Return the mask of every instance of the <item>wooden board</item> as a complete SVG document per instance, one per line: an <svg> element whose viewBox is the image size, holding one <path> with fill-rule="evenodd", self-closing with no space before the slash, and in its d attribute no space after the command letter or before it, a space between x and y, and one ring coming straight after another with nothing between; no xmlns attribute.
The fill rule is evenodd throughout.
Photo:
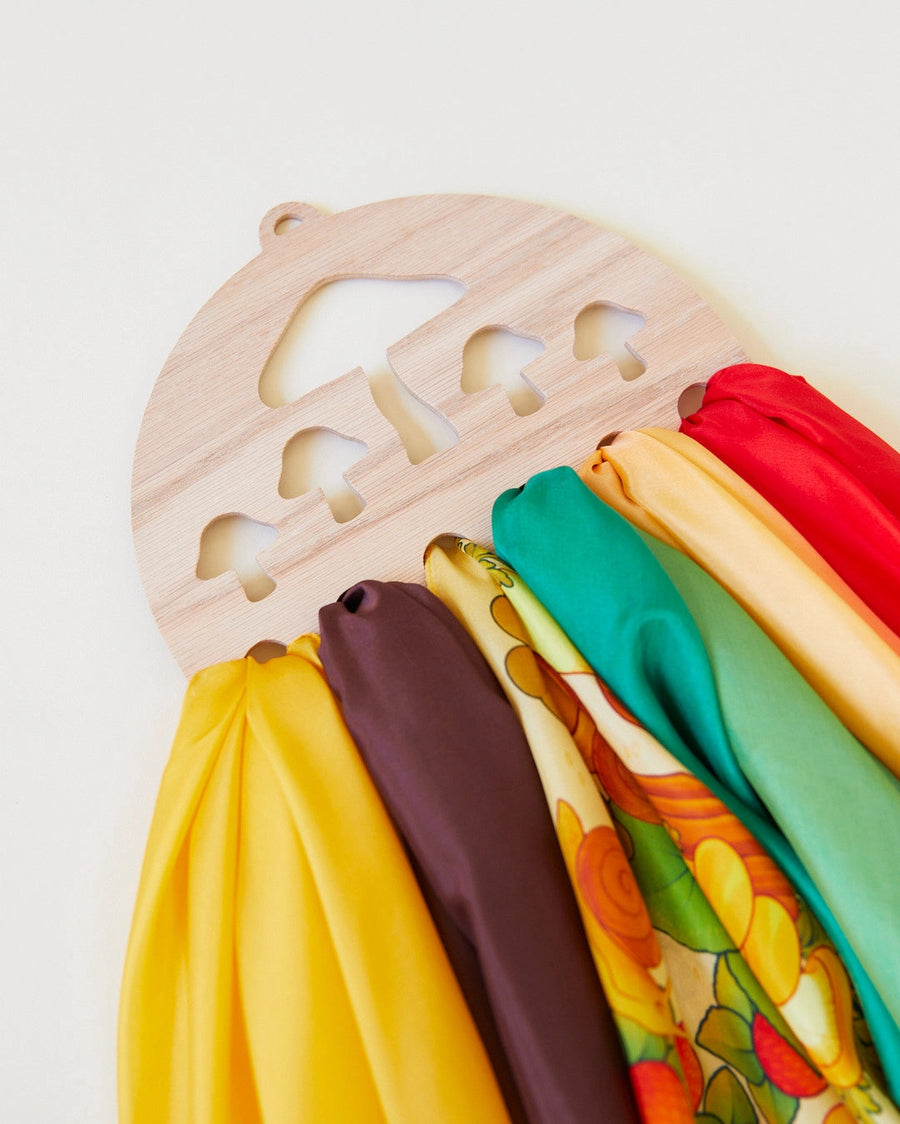
<svg viewBox="0 0 900 1124"><path fill-rule="evenodd" d="M708 306L671 270L622 238L583 219L526 202L485 196L433 195L383 201L327 217L305 204L287 203L268 212L260 228L262 252L220 289L189 324L157 379L142 422L134 464L132 496L133 531L139 565L150 605L168 645L186 674L223 659L242 657L259 640L287 641L316 627L318 608L363 578L422 581L422 551L433 536L450 531L490 544L490 511L495 496L536 472L560 464L578 465L607 432L644 425L676 426L679 393L725 365L745 360L744 352ZM466 287L461 299L387 349L391 367L411 391L452 423L459 442L413 467L399 437L372 400L365 374L360 367L290 404L271 409L258 395L261 373L296 311L318 287L349 276L399 279L452 278ZM321 426L365 442L367 454L346 476L366 503L361 515L337 524L320 489L288 501L277 492L284 446L300 431ZM543 342L544 350L524 371L546 400L540 409L524 418L514 413L502 387L466 394L459 387L466 341L486 327L502 327ZM234 512L276 528L277 538L258 558L276 586L269 596L251 603L233 571L205 581L196 575L201 535L211 521ZM647 366L640 378L624 381L611 357L575 358L574 321L584 308L600 301L642 314L646 323L628 344ZM288 215L303 220L297 225L276 227Z"/></svg>

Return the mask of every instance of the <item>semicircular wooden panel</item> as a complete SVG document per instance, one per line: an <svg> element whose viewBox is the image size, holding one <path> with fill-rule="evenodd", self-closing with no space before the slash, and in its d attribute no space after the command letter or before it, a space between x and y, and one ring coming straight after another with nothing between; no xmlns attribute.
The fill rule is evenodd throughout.
<svg viewBox="0 0 900 1124"><path fill-rule="evenodd" d="M530 203L486 196L436 195L389 200L326 217L306 204L286 203L270 211L261 223L261 253L226 283L199 312L177 343L155 384L142 422L134 464L132 496L133 531L142 580L163 636L186 674L223 659L241 657L260 641L286 641L316 626L318 609L360 578L422 581L422 553L430 538L449 531L490 543L490 508L495 495L542 469L565 463L578 465L606 432L643 425L676 426L678 395L719 368L746 358L739 345L704 301L671 270L624 239L583 219ZM397 433L375 405L365 373L359 367L287 405L271 408L260 397L260 378L298 308L321 286L343 278L454 279L464 288L458 300L387 348L390 364L404 385L455 431L457 443L413 466ZM338 523L321 488L287 498L278 491L285 448L301 432L319 430L347 436L366 451L343 471L343 479L360 499L359 514ZM541 344L521 373L543 401L539 408L517 415L501 385L468 394L461 385L467 343L491 328ZM269 594L252 601L235 571L198 577L198 553L205 529L227 515L277 532L254 561L272 584ZM615 356L575 348L575 320L597 307L624 310L638 326Z"/></svg>

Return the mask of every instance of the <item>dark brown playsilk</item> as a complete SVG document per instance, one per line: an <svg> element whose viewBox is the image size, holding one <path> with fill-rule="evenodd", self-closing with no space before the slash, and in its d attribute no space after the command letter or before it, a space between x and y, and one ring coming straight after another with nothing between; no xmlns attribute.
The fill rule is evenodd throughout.
<svg viewBox="0 0 900 1124"><path fill-rule="evenodd" d="M329 683L341 704L347 725L410 854L424 892L515 1119L550 1124L605 1121L634 1124L638 1121L617 1033L593 963L539 779L521 725L477 647L447 608L424 587L399 583L361 582L320 612L321 657Z"/></svg>

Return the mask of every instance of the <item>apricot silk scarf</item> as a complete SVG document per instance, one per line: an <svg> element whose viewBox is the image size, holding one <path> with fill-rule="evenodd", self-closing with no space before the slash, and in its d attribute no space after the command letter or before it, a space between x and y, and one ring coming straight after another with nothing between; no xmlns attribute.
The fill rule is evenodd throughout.
<svg viewBox="0 0 900 1124"><path fill-rule="evenodd" d="M840 719L895 775L900 776L900 642L821 559L816 564L809 544L799 556L777 512L770 508L763 519L757 513L764 502L746 488L742 493L732 471L701 446L682 434L655 429L618 434L614 442L598 450L581 468L581 478L603 500L636 526L687 554L724 586L784 653Z"/></svg>

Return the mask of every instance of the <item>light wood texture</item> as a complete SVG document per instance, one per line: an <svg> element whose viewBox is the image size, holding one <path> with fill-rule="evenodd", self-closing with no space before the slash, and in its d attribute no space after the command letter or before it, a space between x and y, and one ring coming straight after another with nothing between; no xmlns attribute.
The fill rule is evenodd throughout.
<svg viewBox="0 0 900 1124"><path fill-rule="evenodd" d="M155 384L142 424L134 464L132 502L135 548L148 599L168 645L186 674L222 659L241 657L259 640L287 641L316 626L318 609L361 578L421 581L424 546L438 533L458 533L489 544L491 503L501 491L550 466L580 463L607 432L643 425L676 426L679 393L745 355L711 309L671 270L622 238L580 218L526 202L484 196L438 195L389 200L326 217L306 204L286 203L268 212L259 228L262 252L215 293L182 335ZM258 380L295 311L314 290L329 281L346 277L414 278L451 277L467 287L459 301L388 348L389 363L411 391L450 420L460 439L455 446L412 467L396 432L374 405L364 372L358 368L288 405L272 409L259 399ZM365 501L364 511L348 523L336 524L320 489L289 501L277 493L284 445L299 431L316 427L335 429L367 444L368 453L346 476ZM527 417L516 416L500 386L467 395L459 387L466 340L485 327L503 327L542 341L545 350L524 372L545 398L544 406ZM195 576L201 535L211 520L235 512L278 528L278 538L258 558L277 586L264 600L250 603L233 571L205 581ZM626 383L610 356L578 361L573 354L575 318L583 307L605 301L642 314L647 322L629 344L647 366L641 377ZM275 228L286 215L301 219L299 226Z"/></svg>

